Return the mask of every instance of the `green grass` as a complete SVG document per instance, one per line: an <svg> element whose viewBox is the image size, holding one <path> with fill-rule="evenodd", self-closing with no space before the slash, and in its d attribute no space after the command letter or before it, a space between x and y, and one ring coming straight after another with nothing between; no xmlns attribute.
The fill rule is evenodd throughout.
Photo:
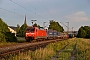
<svg viewBox="0 0 90 60"><path fill-rule="evenodd" d="M77 41L80 43L77 43L77 59L80 60L90 60L90 39L78 39Z"/></svg>

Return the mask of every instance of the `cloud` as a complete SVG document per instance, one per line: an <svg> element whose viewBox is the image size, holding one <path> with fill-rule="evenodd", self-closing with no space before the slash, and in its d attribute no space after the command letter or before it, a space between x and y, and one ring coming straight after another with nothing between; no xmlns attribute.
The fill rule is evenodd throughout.
<svg viewBox="0 0 90 60"><path fill-rule="evenodd" d="M84 21L88 21L89 20L85 12L81 11L82 12L79 12L72 14L68 16L65 17L69 19L69 20L78 21L76 22Z"/></svg>

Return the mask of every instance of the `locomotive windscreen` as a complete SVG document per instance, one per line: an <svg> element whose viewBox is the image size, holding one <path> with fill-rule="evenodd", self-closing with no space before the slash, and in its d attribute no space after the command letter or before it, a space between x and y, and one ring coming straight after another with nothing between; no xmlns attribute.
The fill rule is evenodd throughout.
<svg viewBox="0 0 90 60"><path fill-rule="evenodd" d="M26 31L33 32L35 31L35 28L33 27L29 28L27 28Z"/></svg>

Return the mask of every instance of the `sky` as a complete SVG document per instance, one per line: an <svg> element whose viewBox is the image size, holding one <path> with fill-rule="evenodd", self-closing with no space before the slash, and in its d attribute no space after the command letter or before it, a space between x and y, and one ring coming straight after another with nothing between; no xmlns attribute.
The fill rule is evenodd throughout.
<svg viewBox="0 0 90 60"><path fill-rule="evenodd" d="M2 20L10 26L17 26L18 23L20 26L24 23L25 17L26 14L26 20L28 25L30 26L32 25L32 21L30 20L38 20L34 22L35 24L35 22L41 26L43 26L43 23L46 22L45 24L48 28L49 22L51 20L55 20L53 21L59 22L60 25L63 26L63 27L66 31L67 29L66 25L67 27L68 25L69 24L69 30L72 30L73 27L73 30L77 31L81 26L90 26L90 0L0 0L0 18L2 18ZM69 23L67 23L68 21Z"/></svg>

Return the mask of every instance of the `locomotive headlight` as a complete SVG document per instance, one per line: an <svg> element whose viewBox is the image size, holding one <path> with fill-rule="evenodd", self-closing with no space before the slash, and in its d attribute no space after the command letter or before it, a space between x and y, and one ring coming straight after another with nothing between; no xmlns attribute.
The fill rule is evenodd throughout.
<svg viewBox="0 0 90 60"><path fill-rule="evenodd" d="M25 33L28 34L30 33Z"/></svg>
<svg viewBox="0 0 90 60"><path fill-rule="evenodd" d="M26 33L27 38L29 35L29 33Z"/></svg>

